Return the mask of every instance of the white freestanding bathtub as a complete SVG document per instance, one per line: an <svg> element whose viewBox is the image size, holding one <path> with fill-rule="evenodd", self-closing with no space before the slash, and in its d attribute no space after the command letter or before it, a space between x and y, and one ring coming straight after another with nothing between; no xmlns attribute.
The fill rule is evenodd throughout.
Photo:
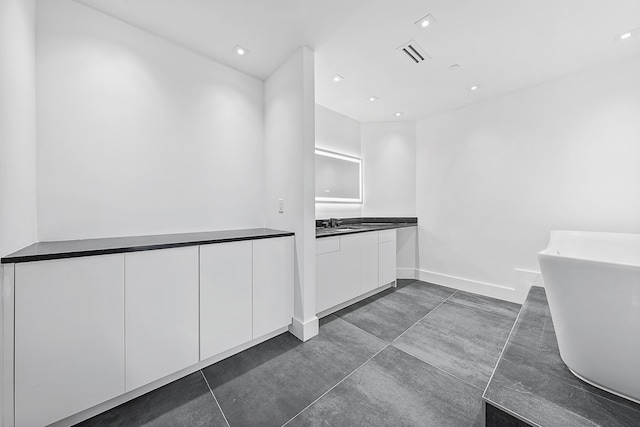
<svg viewBox="0 0 640 427"><path fill-rule="evenodd" d="M579 378L593 385L633 401L640 403L640 234L627 234L571 231L552 231L548 247L542 251L538 255L561 357L569 369Z"/></svg>

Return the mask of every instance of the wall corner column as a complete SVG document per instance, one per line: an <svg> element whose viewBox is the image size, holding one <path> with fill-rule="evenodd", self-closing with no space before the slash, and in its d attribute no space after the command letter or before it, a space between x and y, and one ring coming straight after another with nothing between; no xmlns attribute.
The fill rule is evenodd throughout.
<svg viewBox="0 0 640 427"><path fill-rule="evenodd" d="M314 52L306 47L301 47L265 81L265 226L295 232L294 269L294 318L289 332L304 341L318 334L318 319L316 315L315 254L315 107L314 84ZM279 213L279 199L284 200L284 213Z"/></svg>

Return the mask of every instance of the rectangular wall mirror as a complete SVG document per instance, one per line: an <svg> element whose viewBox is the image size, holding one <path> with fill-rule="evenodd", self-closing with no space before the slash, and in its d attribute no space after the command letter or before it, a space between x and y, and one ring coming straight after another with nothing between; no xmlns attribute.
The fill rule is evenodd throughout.
<svg viewBox="0 0 640 427"><path fill-rule="evenodd" d="M315 149L315 198L316 202L352 203L362 203L362 161L358 158L324 150Z"/></svg>

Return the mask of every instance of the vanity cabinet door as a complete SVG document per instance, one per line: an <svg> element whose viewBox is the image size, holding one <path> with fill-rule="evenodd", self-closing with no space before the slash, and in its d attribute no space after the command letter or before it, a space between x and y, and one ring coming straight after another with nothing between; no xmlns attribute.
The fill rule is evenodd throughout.
<svg viewBox="0 0 640 427"><path fill-rule="evenodd" d="M340 304L358 296L362 293L361 276L362 242L359 235L355 234L356 235L340 236L340 260L339 264L340 280L342 286L338 289Z"/></svg>
<svg viewBox="0 0 640 427"><path fill-rule="evenodd" d="M125 255L126 269L125 283L126 341L126 391L132 390L185 368L198 362L198 246L128 253Z"/></svg>
<svg viewBox="0 0 640 427"><path fill-rule="evenodd" d="M395 281L397 276L396 271L396 230L379 231L379 259L378 263L379 273L378 285L383 286Z"/></svg>
<svg viewBox="0 0 640 427"><path fill-rule="evenodd" d="M124 304L124 254L115 254L15 264L15 426L40 426L49 424L125 393Z"/></svg>
<svg viewBox="0 0 640 427"><path fill-rule="evenodd" d="M379 244L379 278L378 285L383 286L395 281L396 279L396 241L390 241Z"/></svg>
<svg viewBox="0 0 640 427"><path fill-rule="evenodd" d="M200 326L201 342L200 359L203 360L252 340L253 319L252 284L252 241L235 242L204 245L200 247Z"/></svg>
<svg viewBox="0 0 640 427"><path fill-rule="evenodd" d="M358 236L361 246L361 255L360 294L364 294L377 288L379 279L378 280L379 270L378 263L379 259L378 248L378 232L368 232L359 234Z"/></svg>
<svg viewBox="0 0 640 427"><path fill-rule="evenodd" d="M254 339L291 324L293 315L293 237L282 237L278 238L253 240L253 335Z"/></svg>
<svg viewBox="0 0 640 427"><path fill-rule="evenodd" d="M342 290L344 289L344 284L338 267L340 262L340 253L336 251L317 255L316 258L316 312L319 313L343 302Z"/></svg>

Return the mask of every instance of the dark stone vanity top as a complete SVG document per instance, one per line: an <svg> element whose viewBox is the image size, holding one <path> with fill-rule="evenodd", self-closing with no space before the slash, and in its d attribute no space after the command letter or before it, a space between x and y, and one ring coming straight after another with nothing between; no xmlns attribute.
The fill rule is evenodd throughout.
<svg viewBox="0 0 640 427"><path fill-rule="evenodd" d="M64 241L38 242L9 255L1 259L1 263L15 263L88 256L140 251L159 249L248 240L293 236L294 232L282 231L263 228L253 229L232 230L188 233L161 235L135 236Z"/></svg>
<svg viewBox="0 0 640 427"><path fill-rule="evenodd" d="M316 238L328 237L382 230L393 229L417 226L417 218L413 217L364 217L362 218L350 218L338 219L340 225L336 227L326 227L324 224L330 219L316 220Z"/></svg>
<svg viewBox="0 0 640 427"><path fill-rule="evenodd" d="M512 331L483 397L487 405L487 427L494 425L525 426L529 425L546 427L551 426L571 427L575 426L640 427L640 405L607 392L583 382L572 374L561 359L544 288L532 287Z"/></svg>

